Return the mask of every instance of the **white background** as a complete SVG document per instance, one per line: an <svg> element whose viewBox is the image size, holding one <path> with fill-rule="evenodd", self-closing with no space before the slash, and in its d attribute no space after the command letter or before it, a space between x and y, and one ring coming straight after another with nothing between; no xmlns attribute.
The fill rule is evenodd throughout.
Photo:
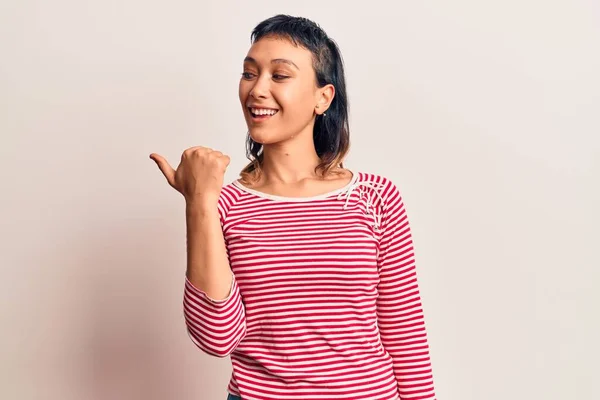
<svg viewBox="0 0 600 400"><path fill-rule="evenodd" d="M186 334L181 307L185 269L184 199L169 187L148 154L158 151L176 165L183 149L197 144L217 148L233 157L225 180L232 181L246 163L244 148L246 129L236 89L253 26L278 12L303 16L316 20L339 44L346 63L351 112L351 150L347 167L390 177L400 188L411 220L438 398L446 400L563 399L598 399L599 322L600 88L600 4L591 0L425 1L355 2L208 1L74 0L4 0L0 6L0 222L0 399L225 400L230 370L229 360L208 357L196 349Z"/></svg>

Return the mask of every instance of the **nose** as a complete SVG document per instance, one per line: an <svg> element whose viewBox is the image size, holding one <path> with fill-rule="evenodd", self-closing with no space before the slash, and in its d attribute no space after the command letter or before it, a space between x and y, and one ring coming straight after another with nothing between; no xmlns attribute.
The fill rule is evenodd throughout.
<svg viewBox="0 0 600 400"><path fill-rule="evenodd" d="M249 95L255 99L268 97L269 89L270 91L268 77L264 76L259 76L255 81L253 86L250 91Z"/></svg>

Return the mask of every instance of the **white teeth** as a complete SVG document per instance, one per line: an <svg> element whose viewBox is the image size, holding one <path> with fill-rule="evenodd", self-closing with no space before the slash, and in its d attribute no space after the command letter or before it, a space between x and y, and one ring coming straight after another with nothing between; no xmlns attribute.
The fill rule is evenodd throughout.
<svg viewBox="0 0 600 400"><path fill-rule="evenodd" d="M251 108L251 112L256 115L274 115L277 111L278 110L264 109Z"/></svg>

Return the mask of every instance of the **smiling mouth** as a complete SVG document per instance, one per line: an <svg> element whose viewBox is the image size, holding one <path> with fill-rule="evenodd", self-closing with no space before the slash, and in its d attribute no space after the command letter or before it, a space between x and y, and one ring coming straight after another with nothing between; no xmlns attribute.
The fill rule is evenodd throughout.
<svg viewBox="0 0 600 400"><path fill-rule="evenodd" d="M250 115L254 121L263 121L268 119L277 114L279 110L266 109L262 109L248 108Z"/></svg>

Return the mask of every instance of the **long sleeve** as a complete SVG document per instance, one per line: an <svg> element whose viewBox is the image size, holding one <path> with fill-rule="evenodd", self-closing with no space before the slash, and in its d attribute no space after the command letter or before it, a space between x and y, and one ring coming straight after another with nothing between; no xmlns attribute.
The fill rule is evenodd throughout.
<svg viewBox="0 0 600 400"><path fill-rule="evenodd" d="M229 296L225 299L217 301L210 298L201 290L197 288L186 278L184 294L184 315L188 333L192 341L202 350L208 354L218 357L225 357L231 354L246 334L246 326L245 311L238 285L232 273L232 286Z"/></svg>
<svg viewBox="0 0 600 400"><path fill-rule="evenodd" d="M397 188L392 182L388 181L382 215L382 228L378 260L378 264L380 279L378 287L377 313L379 330L383 346L393 359L393 366L401 399L420 400L435 399L433 378L423 312L417 278L412 237L402 198Z"/></svg>
<svg viewBox="0 0 600 400"><path fill-rule="evenodd" d="M236 348L246 334L246 323L245 308L235 276L232 271L232 279L230 292L227 298L222 300L211 299L206 293L193 285L186 276L183 302L184 316L189 337L197 346L207 354L222 358L230 355ZM230 189L223 189L218 202L218 209L221 226L223 230L227 212L235 200ZM225 242L229 259L228 241L225 237Z"/></svg>

